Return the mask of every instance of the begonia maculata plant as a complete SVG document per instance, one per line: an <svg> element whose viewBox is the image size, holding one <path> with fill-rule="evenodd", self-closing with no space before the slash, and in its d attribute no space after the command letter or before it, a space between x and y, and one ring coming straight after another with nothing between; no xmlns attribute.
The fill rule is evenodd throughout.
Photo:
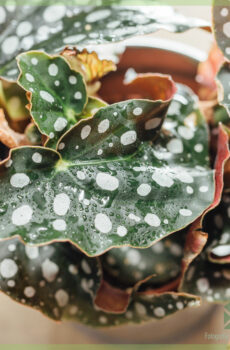
<svg viewBox="0 0 230 350"><path fill-rule="evenodd" d="M0 6L0 76L0 290L16 301L34 308L54 320L71 320L95 327L116 326L158 320L186 308L200 305L202 301L226 303L230 301L230 174L229 146L230 128L230 7L215 0L213 7L213 46L207 61L200 63L196 77L203 85L196 94L188 87L173 81L170 75L153 72L138 74L124 83L120 88L126 98L110 104L99 95L104 75L116 70L116 65L112 60L100 58L89 46L110 43L117 45L123 40L133 36L154 33L161 28L178 34L195 27L211 31L210 24L203 20L185 17L169 7L139 7L103 6L99 7L37 6ZM111 94L114 89L111 78Z"/></svg>

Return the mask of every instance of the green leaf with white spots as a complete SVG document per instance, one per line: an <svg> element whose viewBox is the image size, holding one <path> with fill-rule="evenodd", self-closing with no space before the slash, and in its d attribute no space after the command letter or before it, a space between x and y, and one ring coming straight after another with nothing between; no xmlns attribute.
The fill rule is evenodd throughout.
<svg viewBox="0 0 230 350"><path fill-rule="evenodd" d="M209 234L209 238L206 249L208 257L211 262L222 264L230 264L230 196L228 192L223 194L221 202L217 208L209 213L205 218L204 224L205 230Z"/></svg>
<svg viewBox="0 0 230 350"><path fill-rule="evenodd" d="M153 319L160 319L184 308L192 306L197 303L197 298L191 295L171 293L152 296L142 296L136 293L133 297L126 313L119 315L106 313L95 307L93 301L99 287L101 280L101 271L97 259L87 258L73 246L68 243L56 243L42 247L30 246L26 246L16 238L0 243L0 290L16 301L40 311L49 317L55 320L70 320L97 327L108 326L130 323L139 323Z"/></svg>
<svg viewBox="0 0 230 350"><path fill-rule="evenodd" d="M230 33L230 23L229 19L230 13L230 8L229 3L228 1L218 0L214 0L213 3L213 30L217 43L223 54L229 61L230 59L230 47L229 43Z"/></svg>
<svg viewBox="0 0 230 350"><path fill-rule="evenodd" d="M196 96L187 88L180 86L169 110L169 114L163 126L163 131L159 134L159 128L162 122L167 102L144 100L129 100L102 108L91 119L83 120L62 137L59 143L59 153L47 148L23 147L11 151L11 160L1 165L0 174L1 209L0 238L8 238L19 234L26 243L44 244L56 240L69 240L90 256L98 255L111 248L126 245L134 247L147 247L162 238L185 227L196 219L213 201L215 187L213 177L214 173L209 167L207 126L196 106ZM159 108L162 109L160 120Z"/></svg>
<svg viewBox="0 0 230 350"><path fill-rule="evenodd" d="M192 263L187 270L179 291L192 293L200 296L204 299L210 302L223 302L230 301L230 287L229 249L230 245L229 220L229 204L230 202L228 193L224 193L221 202L217 208L211 211L205 216L204 223L204 231L208 233L208 241L201 255L198 256Z"/></svg>
<svg viewBox="0 0 230 350"><path fill-rule="evenodd" d="M103 101L99 99L91 97L89 97L86 105L80 116L81 117L76 118L79 120L86 119L93 116L99 109L104 107L108 105ZM56 136L56 138L52 138L48 140L45 144L46 147L55 148L57 147L57 139L60 137ZM58 148L60 149L64 146L63 142L59 142Z"/></svg>
<svg viewBox="0 0 230 350"><path fill-rule="evenodd" d="M178 277L181 271L181 263L183 255L184 237L185 239L183 232L179 232L163 239L159 242L154 244L151 248L143 249L138 249L127 247L112 249L100 257L106 278L112 284L121 288L125 288L132 287L143 280L153 275L151 279L145 282L145 287L157 287L170 281Z"/></svg>
<svg viewBox="0 0 230 350"><path fill-rule="evenodd" d="M219 84L218 96L220 104L224 106L228 113L229 115L230 113L230 87L229 83L230 75L230 64L229 62L225 62L220 69L217 75L217 80Z"/></svg>
<svg viewBox="0 0 230 350"><path fill-rule="evenodd" d="M62 134L75 125L83 110L87 103L87 96L85 84L81 74L72 70L67 63L62 57L52 57L40 52L30 52L19 55L18 62L21 73L19 80L20 85L30 93L30 108L31 114L40 131L51 139L54 146Z"/></svg>
<svg viewBox="0 0 230 350"><path fill-rule="evenodd" d="M225 108L222 106L218 104L218 105L214 107L214 112L213 117L214 125L218 126L219 122L220 123L227 125L230 123L229 116Z"/></svg>
<svg viewBox="0 0 230 350"><path fill-rule="evenodd" d="M90 318L87 320L89 325L93 325L94 327L98 327L116 326L128 324L141 324L149 322L155 320L160 320L177 312L187 308L200 306L200 298L190 294L182 293L170 292L166 293L151 295L145 295L140 293L136 293L132 296L131 301L125 313L120 315L111 314L99 312L97 313L91 313Z"/></svg>
<svg viewBox="0 0 230 350"><path fill-rule="evenodd" d="M59 320L67 316L73 317L77 320L81 320L87 317L87 303L93 308L93 300L99 287L101 280L101 270L99 265L97 259L91 259L86 257L74 247L68 243L57 243L42 247L30 246L26 246L17 239L14 239L0 243L0 290L6 293L15 300L21 303L39 310L52 319Z"/></svg>
<svg viewBox="0 0 230 350"><path fill-rule="evenodd" d="M83 47L88 44L92 45L112 42L117 42L136 35L152 33L160 29L164 29L174 32L182 32L195 27L207 27L210 25L206 21L192 18L188 18L176 13L171 7L165 7L163 12L161 7L151 6L143 7L99 6L83 6L75 7L59 5L53 6L18 6L13 9L6 6L1 7L1 20L0 29L1 35L0 44L1 48L0 69L0 75L12 80L17 78L18 70L14 60L15 56L21 52L28 50L33 50L42 49L50 53L61 51L67 45L79 45Z"/></svg>
<svg viewBox="0 0 230 350"><path fill-rule="evenodd" d="M192 263L187 271L182 285L180 289L181 292L187 292L201 296L205 300L209 302L223 302L230 301L230 272L229 265L223 265L211 263L208 259L205 251Z"/></svg>

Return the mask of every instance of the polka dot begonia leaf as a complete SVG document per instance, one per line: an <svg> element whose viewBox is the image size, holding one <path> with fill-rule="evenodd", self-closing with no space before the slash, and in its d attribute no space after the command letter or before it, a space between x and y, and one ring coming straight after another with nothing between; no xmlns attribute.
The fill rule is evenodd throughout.
<svg viewBox="0 0 230 350"><path fill-rule="evenodd" d="M4 239L18 235L27 243L40 244L61 240L71 241L87 254L91 256L98 255L113 247L129 245L135 248L148 247L173 232L178 231L194 221L213 201L215 188L214 171L209 167L208 146L208 133L206 124L196 105L197 99L190 89L178 85L178 91L170 107L161 132L158 131L162 121L155 113L159 106L169 102L144 100L129 100L102 108L90 119L81 121L60 139L58 146L59 152L44 147L22 147L12 150L10 158L1 164L0 199L0 238Z"/></svg>
<svg viewBox="0 0 230 350"><path fill-rule="evenodd" d="M15 81L18 75L18 70L14 60L15 56L21 52L28 50L44 49L49 53L53 53L61 50L67 45L76 45L84 46L88 44L92 45L110 42L117 42L136 35L152 33L160 29L164 29L174 32L182 32L194 27L207 27L210 25L206 21L192 18L188 18L176 13L172 8L166 6L162 12L162 7L152 6L143 7L99 6L66 6L62 5L40 6L33 6L17 6L13 7L5 6L0 6L0 27L1 37L0 44L1 48L0 69L0 75Z"/></svg>
<svg viewBox="0 0 230 350"><path fill-rule="evenodd" d="M38 310L44 313L49 317L57 320L61 319L64 315L74 316L79 319L86 317L85 306L87 310L88 302L93 309L93 300L101 282L101 270L97 259L91 259L86 257L73 246L68 243L57 243L40 247L25 245L21 243L18 239L14 239L0 243L0 254L1 258L0 265L0 289L8 294L10 297L23 304L34 307Z"/></svg>
<svg viewBox="0 0 230 350"><path fill-rule="evenodd" d="M205 219L205 229L207 233L208 231L209 236L209 240L207 246L207 252L209 260L216 263L225 264L230 264L230 198L229 193L224 193L220 205L216 209L208 214Z"/></svg>
<svg viewBox="0 0 230 350"><path fill-rule="evenodd" d="M91 116L98 109L107 105L99 100L92 98L88 100L85 83L81 74L71 69L66 61L61 57L52 57L40 52L29 52L19 55L18 62L21 72L19 80L20 85L30 93L30 109L32 117L42 133L49 138L47 147L55 148L57 142L61 135L77 123L78 120Z"/></svg>
<svg viewBox="0 0 230 350"><path fill-rule="evenodd" d="M214 0L213 3L213 30L217 43L223 54L229 61L230 59L230 47L229 43L230 33L230 6L228 1L218 0Z"/></svg>
<svg viewBox="0 0 230 350"><path fill-rule="evenodd" d="M203 297L201 298L210 302L221 302L225 303L230 301L230 282L230 271L229 264L223 265L212 263L208 260L206 251L204 251L198 258L193 261L186 273L182 285L180 289L181 292L188 292Z"/></svg>
<svg viewBox="0 0 230 350"><path fill-rule="evenodd" d="M122 314L116 314L104 312L94 305L94 298L98 290L101 279L101 272L97 259L87 258L74 247L68 243L57 243L40 247L24 245L17 239L12 239L0 243L0 290L19 303L35 308L49 317L55 320L65 320L78 321L84 324L99 327L113 326L130 323L137 323L146 322L155 319L161 319L182 309L189 307L195 306L199 304L199 298L194 296L182 293L166 293L149 297L136 293L132 295L130 303L126 312Z"/></svg>
<svg viewBox="0 0 230 350"><path fill-rule="evenodd" d="M100 257L104 271L111 284L117 285L121 288L127 288L132 287L135 285L151 276L154 276L145 282L144 287L147 288L156 288L178 277L181 271L181 263L183 255L183 248L185 241L185 234L181 231L166 238L155 244L151 248L143 249L138 249L127 247L112 249Z"/></svg>
<svg viewBox="0 0 230 350"><path fill-rule="evenodd" d="M202 260L205 260L212 250L212 245L219 245L222 241L220 228L223 226L223 220L221 216L214 214L219 212L222 207L222 195L224 188L224 173L227 162L228 163L230 155L229 144L229 133L227 128L220 123L218 133L217 152L215 162L215 194L213 202L204 212L189 228L186 237L184 248L184 254L182 262L182 272L179 285L179 290L184 287L185 277L189 272L188 271L192 270L191 265L193 262L193 265L200 261L200 254L204 251ZM228 241L228 234L225 234L225 241ZM223 248L217 248L220 250ZM225 256L221 258L225 259ZM204 275L204 272L200 273ZM209 260L215 261L214 259ZM228 221L228 217L226 221Z"/></svg>
<svg viewBox="0 0 230 350"><path fill-rule="evenodd" d="M230 64L229 62L225 62L220 69L217 75L217 80L219 84L219 89L218 96L220 104L224 106L226 109L228 113L229 116L230 112L230 87L229 83L230 73Z"/></svg>

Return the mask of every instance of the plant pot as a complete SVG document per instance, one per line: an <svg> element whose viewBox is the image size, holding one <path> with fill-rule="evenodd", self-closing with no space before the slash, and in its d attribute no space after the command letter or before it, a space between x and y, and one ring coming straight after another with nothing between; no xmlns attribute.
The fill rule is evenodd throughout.
<svg viewBox="0 0 230 350"><path fill-rule="evenodd" d="M192 47L175 42L164 40L157 40L149 38L145 39L141 39L129 40L129 43L118 65L117 71L109 74L103 78L99 95L109 103L114 103L126 99L125 88L123 84L124 77L126 72L129 68L133 68L137 73L162 73L171 75L176 82L182 83L188 86L196 93L201 86L196 80L197 64L206 58L206 54ZM200 308L184 310L168 318L143 325L125 326L115 328L95 330L82 326L78 326L83 331L92 339L97 343L185 343L205 343L211 342L204 337L206 332L220 333L223 328L223 306L204 304Z"/></svg>
<svg viewBox="0 0 230 350"><path fill-rule="evenodd" d="M117 71L107 74L102 80L102 86L98 94L109 103L113 103L123 100L125 87L123 85L125 74L129 68L133 68L138 73L161 73L171 75L174 81L188 85L196 94L201 85L196 80L197 64L206 58L206 53L190 46L179 43L166 40L157 40L149 38L142 38L140 39L133 39L128 41L127 47L117 67Z"/></svg>

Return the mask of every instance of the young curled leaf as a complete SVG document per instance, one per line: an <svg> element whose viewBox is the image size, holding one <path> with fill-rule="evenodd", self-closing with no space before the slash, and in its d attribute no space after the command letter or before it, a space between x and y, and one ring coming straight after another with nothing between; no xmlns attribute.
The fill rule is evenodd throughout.
<svg viewBox="0 0 230 350"><path fill-rule="evenodd" d="M2 7L2 20L0 26L1 36L0 43L1 47L0 70L0 75L5 77L10 80L16 80L18 75L18 70L14 59L17 54L26 50L35 50L42 49L50 53L55 53L62 50L67 45L75 46L76 45L84 47L88 44L92 45L113 42L117 42L136 35L146 34L155 32L160 29L164 29L174 32L182 32L192 28L202 28L207 29L210 24L203 20L192 18L188 18L178 13L171 7L165 6L163 12L161 6L124 6L78 6L80 7L72 6L56 5L46 6L45 2L42 6L17 6L13 9L6 6ZM15 22L12 27L12 20Z"/></svg>
<svg viewBox="0 0 230 350"><path fill-rule="evenodd" d="M81 51L74 48L66 48L62 51L61 55L67 60L70 65L71 69L81 73L85 79L88 95L93 96L99 90L101 85L99 81L102 77L112 71L116 71L116 65L112 61L106 60L100 60L96 52L88 52L86 48Z"/></svg>
<svg viewBox="0 0 230 350"><path fill-rule="evenodd" d="M19 134L21 133L16 132L12 129L10 127L5 117L4 113L2 109L0 109L0 142L2 143L9 148L14 148L19 146L31 144L27 138L24 134Z"/></svg>

